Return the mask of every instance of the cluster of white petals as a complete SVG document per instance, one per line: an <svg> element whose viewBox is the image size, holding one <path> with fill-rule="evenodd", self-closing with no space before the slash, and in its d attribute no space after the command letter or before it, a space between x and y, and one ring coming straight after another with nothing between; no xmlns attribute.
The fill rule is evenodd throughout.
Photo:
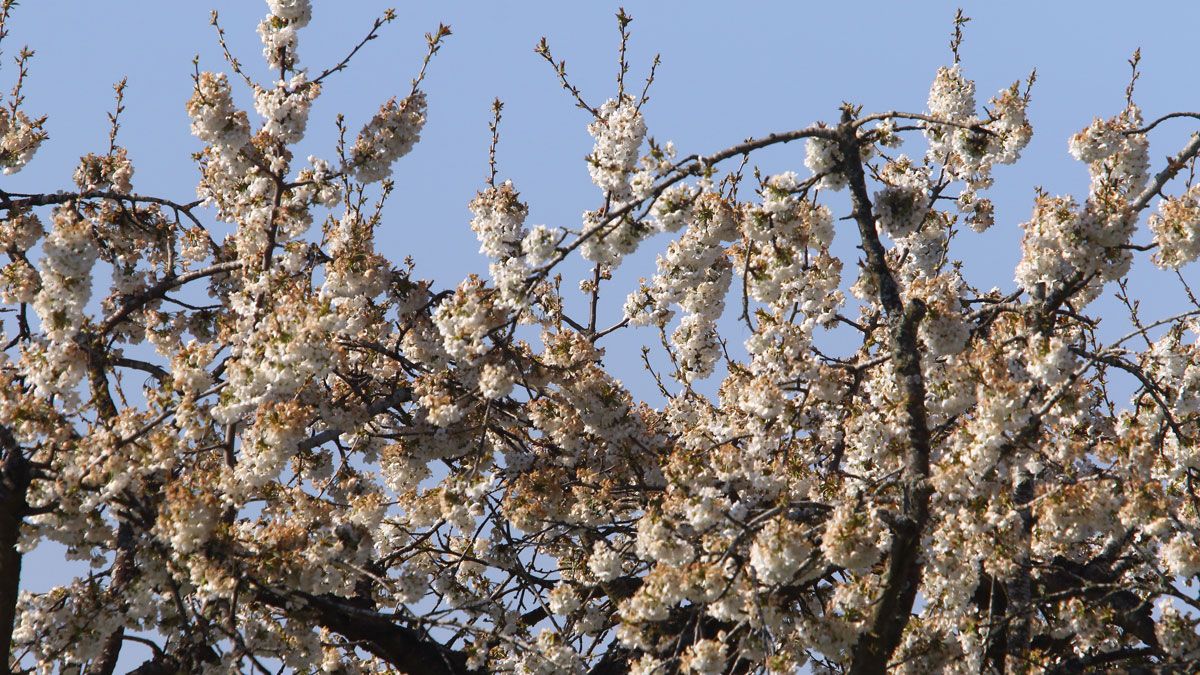
<svg viewBox="0 0 1200 675"><path fill-rule="evenodd" d="M1029 91L1012 84L982 106L959 64L937 70L924 112L867 114L847 104L838 120L678 159L674 145L649 139L639 100L620 93L593 112L588 172L601 191L576 226L528 225L533 194L496 179L499 116L493 125L492 178L467 206L488 272L453 280L415 260L389 261L377 239L392 227L393 164L416 146L426 120L423 67L408 96L391 100L330 158L298 159L315 101L344 63L312 79L297 67L297 32L312 21L311 0L271 0L259 28L271 83L197 71L186 113L199 142L197 197L182 202L133 192L134 163L113 135L108 152L80 157L71 192L0 194L0 310L0 617L12 613L13 671L109 672L129 642L153 643L139 672L377 673L408 669L504 673L937 673L1198 670L1200 559L1200 325L1195 307L1158 321L1122 280L1143 258L1177 271L1200 258L1200 187L1166 188L1200 153L1178 155L1152 182L1148 130L1134 103L1075 134L1068 149L1090 172L1086 196L1038 194L1023 232L1015 285L982 291L958 244L995 221L992 168L1017 161L1030 140ZM81 563L79 578L18 595L10 564L49 541ZM0 104L0 169L19 170L43 139L42 125ZM753 169L760 149L804 138L804 171ZM1131 332L1111 329L1124 318L1088 307L1115 283ZM544 43L538 47L581 106L591 110ZM1133 243L1148 207L1153 245ZM262 126L233 102L248 94ZM430 59L448 28L428 36Z"/></svg>
<svg viewBox="0 0 1200 675"><path fill-rule="evenodd" d="M847 179L841 171L842 154L835 141L829 139L813 137L809 139L806 145L805 166L816 176L820 176L819 187L831 190L842 190L847 184Z"/></svg>
<svg viewBox="0 0 1200 675"><path fill-rule="evenodd" d="M1154 257L1156 263L1165 268L1178 268L1196 260L1200 255L1200 185L1196 185L1178 197L1164 199L1159 202L1158 212L1150 217L1149 226L1158 249Z"/></svg>
<svg viewBox="0 0 1200 675"><path fill-rule="evenodd" d="M305 73L299 72L286 82L280 82L270 89L259 87L254 92L255 109L264 120L263 131L271 136L285 143L293 143L303 138L311 105L320 93L320 85L307 82Z"/></svg>
<svg viewBox="0 0 1200 675"><path fill-rule="evenodd" d="M398 102L394 98L385 103L371 120L363 127L351 149L350 168L358 179L365 183L377 182L389 177L394 162L408 154L419 140L426 117L426 96L419 91Z"/></svg>
<svg viewBox="0 0 1200 675"><path fill-rule="evenodd" d="M919 229L929 210L929 179L927 169L915 165L906 157L902 155L896 161L887 163L881 172L881 179L886 183L886 187L874 195L875 213L880 231L894 238L906 237Z"/></svg>
<svg viewBox="0 0 1200 675"><path fill-rule="evenodd" d="M610 99L597 110L599 117L588 126L588 131L595 141L593 151L587 158L589 172L594 183L612 197L614 202L620 203L631 197L630 175L636 167L639 151L647 131L642 115L632 101L627 98L622 100Z"/></svg>
<svg viewBox="0 0 1200 675"><path fill-rule="evenodd" d="M206 143L226 151L237 151L249 141L250 135L249 123L245 112L236 108L232 98L232 94L227 75L223 73L202 72L198 77L194 94L187 104L187 111L191 120L191 132Z"/></svg>
<svg viewBox="0 0 1200 675"><path fill-rule="evenodd" d="M492 258L505 258L519 253L522 241L526 235L524 221L528 213L528 207L519 201L519 196L509 180L497 187L491 187L481 193L470 203L470 209L473 215L470 226L481 242L480 253Z"/></svg>
<svg viewBox="0 0 1200 675"><path fill-rule="evenodd" d="M309 23L312 16L311 0L267 0L269 14L259 23L258 30L263 46L263 56L269 68L273 70L292 70L298 62L297 52L297 31Z"/></svg>
<svg viewBox="0 0 1200 675"><path fill-rule="evenodd" d="M42 129L45 120L31 120L23 111L0 107L0 172L7 175L20 171L33 157L47 136Z"/></svg>

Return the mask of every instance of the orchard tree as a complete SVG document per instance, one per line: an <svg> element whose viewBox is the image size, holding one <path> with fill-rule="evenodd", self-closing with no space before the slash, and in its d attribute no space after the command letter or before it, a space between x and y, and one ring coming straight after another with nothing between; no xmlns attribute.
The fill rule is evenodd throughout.
<svg viewBox="0 0 1200 675"><path fill-rule="evenodd" d="M1125 107L1074 134L1068 149L1091 173L1087 195L1038 194L1023 228L1020 263L1003 290L980 291L965 280L951 245L993 225L993 167L1016 162L1030 138L1030 75L982 102L957 55L964 18L957 18L949 64L935 72L925 111L867 111L849 103L826 122L693 153L650 139L642 111L655 71L635 83L625 58L631 18L618 13L621 64L614 92L602 104L575 85L544 39L536 48L575 105L591 114L588 171L599 192L578 223L532 226L516 185L497 173L501 104L495 104L490 178L469 206L488 272L442 289L375 250L391 169L419 140L428 109L421 82L451 30L436 28L410 88L387 100L360 130L338 120L342 139L322 157L294 157L315 99L351 58L320 71L301 67L296 34L311 21L310 0L271 0L258 29L275 82L257 82L230 55L225 73L196 70L187 112L204 149L195 156L200 183L166 196L139 193L120 135L121 86L106 153L82 156L68 190L0 194L4 352L0 366L0 644L10 645L6 671L109 673L132 644L152 655L133 672L673 673L1196 672L1200 667L1200 497L1200 305L1195 296L1172 317L1142 317L1126 294L1132 333L1105 338L1090 304L1139 264L1182 270L1200 255L1200 184L1192 184L1200 134L1163 162L1151 161L1151 133L1171 117L1195 124L1200 113L1146 116L1135 102L1136 54ZM47 119L27 111L22 94L30 52L22 51L0 117L0 167L19 172L46 139ZM639 402L608 368L605 341L636 330L659 339L643 353L660 399ZM43 594L21 591L22 556L49 540L92 567ZM625 298L603 294L624 259L650 238L666 242L654 275ZM750 169L756 150L802 141L805 167L768 176ZM835 257L834 239L853 241L858 260ZM382 15L351 57L396 16ZM253 113L234 104L237 88L253 97ZM3 1L1 36L16 2ZM582 299L568 278L583 268ZM1136 384L1117 392L1117 373Z"/></svg>

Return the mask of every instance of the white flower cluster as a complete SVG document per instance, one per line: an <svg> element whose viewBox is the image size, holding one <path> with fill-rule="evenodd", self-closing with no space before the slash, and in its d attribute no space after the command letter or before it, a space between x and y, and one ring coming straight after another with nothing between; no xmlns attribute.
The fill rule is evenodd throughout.
<svg viewBox="0 0 1200 675"><path fill-rule="evenodd" d="M219 405L213 409L213 417L223 424L234 423L263 404L288 400L314 381L321 381L329 371L334 357L330 340L344 327L341 318L327 303L317 298L279 297L270 313L259 317L237 348L227 367L227 386L222 392ZM254 295L251 288L238 299L246 305L243 316L254 317Z"/></svg>
<svg viewBox="0 0 1200 675"><path fill-rule="evenodd" d="M164 517L158 519L155 523L158 537L185 555L199 550L209 539L214 528L219 522L219 503L212 493L196 494L181 483L173 483L168 486Z"/></svg>
<svg viewBox="0 0 1200 675"><path fill-rule="evenodd" d="M42 284L37 271L25 256L14 256L11 262L0 268L0 300L7 304L29 303L33 302ZM45 233L42 224L36 213L18 213L10 213L7 219L0 221L0 248L25 253L35 246Z"/></svg>
<svg viewBox="0 0 1200 675"><path fill-rule="evenodd" d="M269 89L255 86L254 95L255 109L264 120L263 131L282 143L289 144L299 141L304 135L310 109L313 102L320 94L320 84L308 83L304 72L298 72L287 82L281 81Z"/></svg>
<svg viewBox="0 0 1200 675"><path fill-rule="evenodd" d="M784 394L773 379L765 374L754 377L731 377L722 384L722 403L733 407L754 419L768 422L776 419L782 414L786 401Z"/></svg>
<svg viewBox="0 0 1200 675"><path fill-rule="evenodd" d="M1161 546L1160 555L1163 565L1173 577L1181 577L1185 579L1189 579L1200 575L1200 547L1196 546L1197 535L1189 532L1177 532L1171 539Z"/></svg>
<svg viewBox="0 0 1200 675"><path fill-rule="evenodd" d="M525 252L526 259L530 266L537 267L545 264L553 258L561 234L556 230L543 225L536 225L531 229L521 242L521 250Z"/></svg>
<svg viewBox="0 0 1200 675"><path fill-rule="evenodd" d="M793 194L799 184L792 172L767 178L762 189L763 201L761 208L743 208L741 214L742 243L732 247L734 268L745 275L744 283L750 298L767 304L775 312L789 311L794 304L803 313L805 330L831 319L843 298L838 286L841 280L841 262L827 253L834 235L832 214L827 207Z"/></svg>
<svg viewBox="0 0 1200 675"><path fill-rule="evenodd" d="M1022 151L1028 144L1032 137L1032 128L1028 120L1027 111L1028 102L1024 96L1020 94L1018 84L1014 83L1011 87L1002 91L991 100L990 118L987 124L988 129L994 134L989 137L989 156L991 162L997 164L1012 164L1018 160Z"/></svg>
<svg viewBox="0 0 1200 675"><path fill-rule="evenodd" d="M1181 609L1177 601L1168 596L1162 596L1155 603L1155 612L1161 616L1155 627L1155 633L1159 643L1166 652L1182 663L1193 663L1200 658L1200 633L1196 616L1193 612Z"/></svg>
<svg viewBox="0 0 1200 675"><path fill-rule="evenodd" d="M73 340L84 326L86 306L92 291L92 268L97 258L98 249L92 236L90 224L77 213L73 203L55 209L53 227L43 242L43 255L40 262L41 287L33 301L33 308L37 313L48 343L43 355L45 360L33 374L40 393L47 396L57 394L69 400L78 400L73 390L82 377L85 356Z"/></svg>
<svg viewBox="0 0 1200 675"><path fill-rule="evenodd" d="M673 566L680 566L690 562L694 553L692 545L680 535L670 523L664 521L661 515L648 515L639 520L635 549L641 558Z"/></svg>
<svg viewBox="0 0 1200 675"><path fill-rule="evenodd" d="M882 232L893 239L908 236L919 229L929 211L929 182L928 169L915 164L902 154L899 158L886 164L880 173L881 180L885 183L885 187L874 194L874 202L877 224Z"/></svg>
<svg viewBox="0 0 1200 675"><path fill-rule="evenodd" d="M1083 209L1079 208L1073 198L1041 195L1037 198L1032 219L1023 225L1022 258L1016 269L1015 279L1024 289L1038 289L1047 296L1059 290L1073 278L1076 282L1092 277L1096 278L1079 298L1088 303L1098 295L1102 283L1120 278L1129 270L1133 255L1125 248L1136 226L1136 218L1126 209L1109 210L1109 204L1089 201Z"/></svg>
<svg viewBox="0 0 1200 675"><path fill-rule="evenodd" d="M877 561L887 545L890 535L874 510L868 506L857 504L851 498L840 502L830 515L821 542L821 551L830 562L851 571L861 572L866 570Z"/></svg>
<svg viewBox="0 0 1200 675"><path fill-rule="evenodd" d="M826 249L831 245L834 235L833 219L828 209L809 200L800 199L796 194L800 187L800 181L795 173L790 171L768 177L764 182L762 190L762 212L770 217L769 221L755 216L744 220L743 227L745 234L755 241L766 242L775 237L782 241L794 240L800 246L815 249Z"/></svg>
<svg viewBox="0 0 1200 675"><path fill-rule="evenodd" d="M0 268L0 300L7 304L32 303L41 287L40 278L35 268L28 261L21 259L17 259Z"/></svg>
<svg viewBox="0 0 1200 675"><path fill-rule="evenodd" d="M524 675L556 675L581 673L586 671L582 659L571 645L563 642L562 638L556 631L544 630L538 634L535 642L530 649L523 650L516 656L512 671Z"/></svg>
<svg viewBox="0 0 1200 675"><path fill-rule="evenodd" d="M972 119L976 114L975 83L964 76L959 65L955 64L951 67L939 67L929 92L927 104L929 113L933 116L947 120L959 121Z"/></svg>
<svg viewBox="0 0 1200 675"><path fill-rule="evenodd" d="M609 582L622 575L622 558L619 552L608 542L600 541L594 544L592 551L587 560L587 568L591 575L599 582Z"/></svg>
<svg viewBox="0 0 1200 675"><path fill-rule="evenodd" d="M555 614L564 615L570 615L577 611L582 605L581 599L579 594L571 584L564 582L559 582L548 595L548 604L550 608Z"/></svg>
<svg viewBox="0 0 1200 675"><path fill-rule="evenodd" d="M1107 120L1095 119L1090 125L1073 136L1068 143L1069 152L1075 158L1088 164L1092 180L1091 191L1094 197L1103 198L1113 190L1127 197L1135 194L1144 187L1149 177L1149 144L1145 134L1131 132L1141 126L1142 120L1140 110L1135 106L1130 106L1120 114Z"/></svg>
<svg viewBox="0 0 1200 675"><path fill-rule="evenodd" d="M990 199L980 196L974 188L969 186L961 191L956 201L956 205L960 213L965 214L968 225L976 232L984 232L994 224L994 204Z"/></svg>
<svg viewBox="0 0 1200 675"><path fill-rule="evenodd" d="M35 594L23 591L17 604L18 620L13 631L14 644L29 645L29 651L44 667L39 672L50 673L57 671L52 665L62 665L64 669L78 672L86 662L98 655L108 634L123 623L120 614L100 603L93 584L78 579L69 585L58 586L45 593Z"/></svg>
<svg viewBox="0 0 1200 675"><path fill-rule="evenodd" d="M977 123L975 93L975 83L964 76L959 65L955 65L949 68L943 67L938 69L929 94L927 105L931 116L953 122L956 126L931 124L926 127L926 135L929 142L928 156L931 160L947 167L958 177L966 178L981 161L986 150L987 139L983 133L959 126Z"/></svg>
<svg viewBox="0 0 1200 675"><path fill-rule="evenodd" d="M231 151L235 152L250 141L250 129L246 112L237 109L233 102L231 91L227 76L223 73L202 72L198 78L195 90L187 105L187 111L191 120L191 132L203 141L225 152Z"/></svg>
<svg viewBox="0 0 1200 675"><path fill-rule="evenodd" d="M109 190L129 194L132 190L131 182L134 170L125 148L117 147L109 154L101 156L90 153L82 158L73 178L80 191Z"/></svg>
<svg viewBox="0 0 1200 675"><path fill-rule="evenodd" d="M957 274L947 273L935 277L914 279L909 292L910 297L918 297L926 304L927 314L918 327L918 334L929 355L937 358L961 353L970 337L969 327L964 319L961 299L967 286Z"/></svg>
<svg viewBox="0 0 1200 675"><path fill-rule="evenodd" d="M675 232L691 222L694 202L700 193L698 187L685 183L678 183L663 191L654 202L651 209L651 214L658 228L664 232Z"/></svg>
<svg viewBox="0 0 1200 675"><path fill-rule="evenodd" d="M481 368L479 376L479 388L481 395L490 400L499 400L509 395L513 389L516 375L511 367L505 364L487 363Z"/></svg>
<svg viewBox="0 0 1200 675"><path fill-rule="evenodd" d="M41 220L36 213L28 212L10 212L7 218L0 221L0 248L22 252L27 252L35 246L45 233Z"/></svg>
<svg viewBox="0 0 1200 675"><path fill-rule="evenodd" d="M697 641L685 650L681 663L683 671L700 675L718 675L726 671L727 663L726 645L723 641L706 639Z"/></svg>
<svg viewBox="0 0 1200 675"><path fill-rule="evenodd" d="M350 167L357 179L365 183L371 183L381 181L390 175L393 163L408 153L417 143L426 120L426 98L423 92L418 91L398 103L394 98L385 103L374 117L364 126L351 150Z"/></svg>
<svg viewBox="0 0 1200 675"><path fill-rule="evenodd" d="M1197 259L1200 255L1200 185L1194 185L1179 197L1162 199L1158 205L1158 212L1150 217L1148 223L1158 249L1154 256L1155 263L1164 268L1178 268Z"/></svg>
<svg viewBox="0 0 1200 675"><path fill-rule="evenodd" d="M479 193L469 206L473 216L470 224L481 243L480 252L493 260L489 265L489 273L500 295L501 302L514 310L526 306L527 294L526 278L532 269L547 262L553 256L558 238L557 232L544 226L538 226L528 233L523 225L529 209L520 199L510 180L497 187L490 187Z"/></svg>
<svg viewBox="0 0 1200 675"><path fill-rule="evenodd" d="M373 250L373 224L354 210L348 210L343 217L332 223L327 241L329 255L334 259L326 268L326 277L321 287L320 295L334 304L348 321L361 314L367 303L386 291L391 276L388 261Z"/></svg>
<svg viewBox="0 0 1200 675"><path fill-rule="evenodd" d="M829 139L815 137L808 139L806 146L805 166L816 176L823 176L818 183L818 187L835 191L843 189L847 184L847 178L840 170L843 158L837 142Z"/></svg>
<svg viewBox="0 0 1200 675"><path fill-rule="evenodd" d="M1072 136L1068 143L1068 150L1075 159L1090 164L1102 161L1120 152L1125 144L1126 138L1120 125L1113 124L1111 120L1096 118L1089 126Z"/></svg>
<svg viewBox="0 0 1200 675"><path fill-rule="evenodd" d="M47 134L41 129L45 119L32 120L21 110L12 111L7 107L0 107L0 171L4 174L12 174L21 170L33 157L43 141L47 138Z"/></svg>
<svg viewBox="0 0 1200 675"><path fill-rule="evenodd" d="M1010 164L1018 160L1021 152L1032 137L1032 129L1027 120L1027 98L1020 93L1019 83L1015 83L992 98L988 119L982 119L976 114L975 83L964 76L960 66L940 67L930 88L927 104L930 116L946 121L947 124L928 123L924 131L930 146L927 153L928 162L943 165L950 176L967 182L967 192L973 196L976 189L989 187L992 183L991 168L997 164ZM973 197L965 200L963 212L975 214L976 229L986 229L990 202L978 201ZM973 207L984 205L981 221Z"/></svg>
<svg viewBox="0 0 1200 675"><path fill-rule="evenodd" d="M587 158L589 171L593 182L611 196L614 203L624 202L631 196L630 175L636 167L639 150L647 131L642 115L630 98L619 101L614 99L607 100L598 110L599 118L588 125L588 132L595 140L593 151Z"/></svg>
<svg viewBox="0 0 1200 675"><path fill-rule="evenodd" d="M813 552L813 548L803 535L803 529L786 521L772 520L760 530L750 548L750 564L759 580L766 585L787 583L791 581L801 566L808 561Z"/></svg>
<svg viewBox="0 0 1200 675"><path fill-rule="evenodd" d="M258 30L263 46L263 56L270 70L292 70L298 61L297 52L297 31L309 23L312 13L310 0L267 0L269 14L259 23Z"/></svg>
<svg viewBox="0 0 1200 675"><path fill-rule="evenodd" d="M1040 340L1031 337L1029 345L1030 356L1026 368L1033 379L1048 388L1056 387L1066 382L1072 375L1078 364L1078 358L1070 351L1071 341L1058 336Z"/></svg>
<svg viewBox="0 0 1200 675"><path fill-rule="evenodd" d="M497 187L491 187L479 193L469 206L473 216L469 224L481 243L480 252L491 258L500 259L514 256L519 252L521 243L526 234L524 224L528 211L527 205L521 202L510 180Z"/></svg>
<svg viewBox="0 0 1200 675"><path fill-rule="evenodd" d="M473 276L463 282L452 297L442 302L433 315L433 320L442 337L444 349L449 355L467 365L473 364L491 350L485 341L488 332L501 325L501 317L492 304L491 294L486 292L481 279Z"/></svg>
<svg viewBox="0 0 1200 675"><path fill-rule="evenodd" d="M583 230L587 238L580 247L581 256L589 261L616 267L625 256L635 251L639 244L656 231L647 222L637 219L627 213L619 217L609 218L602 209L583 213Z"/></svg>
<svg viewBox="0 0 1200 675"><path fill-rule="evenodd" d="M276 17L300 27L307 25L311 19L312 13L311 0L266 0L269 12Z"/></svg>
<svg viewBox="0 0 1200 675"><path fill-rule="evenodd" d="M268 401L262 405L255 406L252 421L244 436L239 460L233 471L225 474L222 486L222 498L228 503L239 503L253 496L262 487L278 477L288 461L296 452L297 446L307 434L311 410L295 401ZM220 416L214 408L214 416Z"/></svg>
<svg viewBox="0 0 1200 675"><path fill-rule="evenodd" d="M449 382L444 378L433 376L425 376L417 379L414 383L414 391L417 400L426 413L426 420L436 427L447 427L456 423L463 419L467 411L465 407L458 404L458 398L453 390L449 386Z"/></svg>
<svg viewBox="0 0 1200 675"><path fill-rule="evenodd" d="M686 381L704 378L711 374L720 353L720 344L716 332L716 322L724 310L725 298L732 279L731 263L725 253L724 242L731 240L737 234L737 219L728 204L716 193L705 193L694 199L686 209L692 223L683 236L669 245L665 254L658 257L658 272L649 283L630 295L625 304L625 315L633 325L657 325L663 328L674 316L673 305L678 305L687 313L671 337L671 343L676 347L680 378Z"/></svg>

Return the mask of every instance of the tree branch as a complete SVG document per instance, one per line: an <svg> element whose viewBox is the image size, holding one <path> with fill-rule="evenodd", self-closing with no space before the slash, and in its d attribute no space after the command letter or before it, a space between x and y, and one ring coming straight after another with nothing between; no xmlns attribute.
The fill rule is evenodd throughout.
<svg viewBox="0 0 1200 675"><path fill-rule="evenodd" d="M898 379L897 385L904 397L904 411L908 445L901 482L903 493L902 516L894 526L883 590L871 613L866 629L854 649L849 674L856 675L884 673L911 615L921 576L921 538L929 517L930 489L927 482L930 464L930 434L925 407L925 387L921 366L917 330L927 308L919 299L904 305L897 283L886 261L885 251L878 234L860 156L861 141L857 136L851 109L846 106L838 130L838 141L842 159L842 170L849 183L853 219L857 222L868 271L874 278L892 333L891 353Z"/></svg>

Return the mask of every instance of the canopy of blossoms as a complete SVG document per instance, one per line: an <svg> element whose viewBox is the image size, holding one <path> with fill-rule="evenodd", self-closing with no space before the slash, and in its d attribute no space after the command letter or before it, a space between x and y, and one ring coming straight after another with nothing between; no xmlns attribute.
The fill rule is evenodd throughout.
<svg viewBox="0 0 1200 675"><path fill-rule="evenodd" d="M1135 332L1105 340L1088 305L1140 264L1186 271L1200 254L1200 184L1192 184L1200 133L1164 161L1151 159L1151 132L1170 117L1194 124L1200 113L1173 113L1147 121L1129 89L1125 108L1075 134L1068 148L1092 175L1087 195L1038 194L1023 228L1020 262L1005 290L979 290L964 280L951 245L993 225L993 167L1016 162L1030 139L1030 76L981 103L954 44L954 62L935 72L926 110L867 112L848 104L827 122L687 154L650 138L642 110L650 83L626 89L629 16L620 12L622 73L612 98L592 106L544 41L537 48L574 101L591 115L587 168L598 192L577 223L533 225L515 183L495 177L500 104L493 124L492 177L469 205L488 273L440 289L375 249L392 169L418 142L426 119L425 70L451 31L439 26L413 81L357 129L340 122L343 139L323 157L295 157L314 102L347 61L321 71L302 68L297 35L312 19L309 0L272 0L258 29L275 82L254 82L231 57L226 72L197 71L188 107L201 181L175 195L142 195L118 135L121 87L107 153L82 156L70 190L0 194L4 348L0 374L0 645L11 645L7 671L113 673L123 648L137 642L154 654L134 672L467 673L813 673L1182 672L1199 669L1200 481L1200 302L1145 320L1130 303ZM0 107L0 168L19 172L46 137L47 119L24 111L27 50L17 58L16 86ZM644 361L662 399L638 401L605 365L606 338L641 326L669 368ZM43 594L20 590L21 558L44 541L58 542L92 570ZM603 293L624 259L651 239L665 243L654 273L625 298ZM746 174L747 161L760 148L802 142L803 166L775 175ZM1117 372L1137 381L1131 398L1109 393ZM578 292L561 278L571 264L589 269ZM849 240L860 258L835 257L833 242ZM621 308L621 321L603 326L599 307ZM383 15L352 54L396 16ZM2 1L0 39L16 2ZM253 100L252 112L234 103L239 88ZM822 350L835 331L844 350Z"/></svg>

